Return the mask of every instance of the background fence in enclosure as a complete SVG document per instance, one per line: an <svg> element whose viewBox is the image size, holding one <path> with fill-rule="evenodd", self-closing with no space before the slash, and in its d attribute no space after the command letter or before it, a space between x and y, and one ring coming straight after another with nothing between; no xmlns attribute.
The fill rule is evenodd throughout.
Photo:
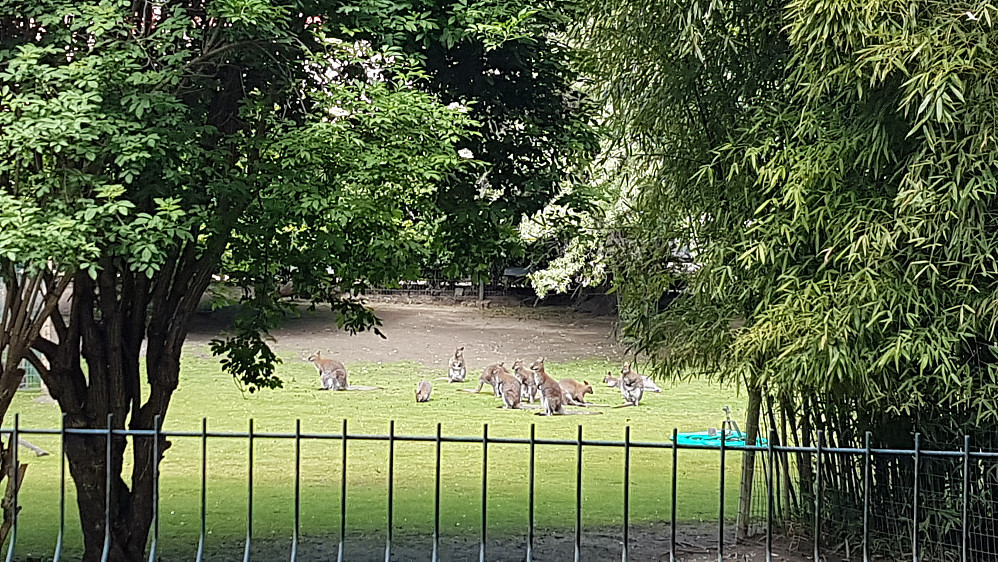
<svg viewBox="0 0 998 562"><path fill-rule="evenodd" d="M529 438L490 437L486 423L480 436L442 436L439 423L435 435L396 435L393 421L388 434L350 434L345 419L340 433L302 433L300 420L292 433L254 432L252 419L247 432L209 432L205 421L200 432L162 431L158 428L146 430L114 429L109 417L107 429L24 429L15 415L14 427L0 429L0 434L15 439L30 435L55 435L61 438L60 507L54 560L63 558L66 506L65 437L78 436L103 442L110 460L112 436L136 439L191 439L201 441L199 535L195 558L201 561L208 538L206 533L207 441L219 439L246 440L248 453L246 535L243 560L253 559L254 482L254 442L262 440L292 440L294 447L293 496L294 514L288 551L292 561L297 559L300 538L302 441L340 441L343 453L339 469L338 560L344 560L344 546L349 539L347 503L347 452L350 441L375 441L387 444L387 517L385 521L385 560L391 559L395 536L394 505L396 442L421 442L431 444L435 451L432 551L425 554L432 560L440 559L441 451L446 444L481 445L481 484L478 559L489 560L489 447L514 445L525 447L529 460L526 540L523 554L529 562L534 556L536 495L537 451L541 447L567 448L575 452L574 560L580 560L586 530L583 525L583 449L617 449L623 451L622 488L621 560L627 561L631 546L631 455L637 449L663 450L671 457L669 539L670 559L680 559L677 549L677 499L682 450L712 451L718 458L718 493L715 553L720 561L731 544L732 527L738 525L740 532L752 528L751 522L734 522L725 516L725 470L733 455L744 455L742 466L753 457L755 470L764 489L764 520L760 523L767 559L771 559L775 538L788 534L811 544L805 551L819 561L832 552L850 559L975 560L994 560L998 555L995 527L998 516L998 452L972 450L969 435L960 450L924 450L917 434L914 449L872 449L868 433L865 448L824 447L820 431L814 447L778 446L775 433L771 433L766 446L730 445L722 439L720 447L677 443L674 429L671 442L631 441L630 427L624 428L623 441L586 440L580 425L576 439L538 439L532 423ZM897 490L910 490L911 494L894 495L892 501L871 506L871 482L891 481L887 478L871 479L874 472L890 473L900 481L911 478ZM156 559L159 542L160 473L157 469L154 487L155 514L150 539L150 560ZM860 471L862 489L841 489L835 476L844 471ZM780 467L792 464L817 478L791 480L778 478ZM6 560L16 559L18 517L14 518ZM843 494L857 500L852 506L838 496ZM108 518L109 494L105 488L105 514Z"/></svg>

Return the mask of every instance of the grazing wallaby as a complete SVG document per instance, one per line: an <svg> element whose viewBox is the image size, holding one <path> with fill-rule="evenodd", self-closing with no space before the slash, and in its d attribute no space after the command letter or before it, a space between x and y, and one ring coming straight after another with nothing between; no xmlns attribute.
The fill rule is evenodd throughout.
<svg viewBox="0 0 998 562"><path fill-rule="evenodd" d="M522 399L524 399L529 403L533 403L537 397L538 389L532 371L524 366L522 360L517 359L514 363L513 368L513 374L521 384Z"/></svg>
<svg viewBox="0 0 998 562"><path fill-rule="evenodd" d="M582 383L570 378L566 378L559 381L559 386L564 390L566 402L573 405L585 405L585 394L593 394L593 387L586 381Z"/></svg>
<svg viewBox="0 0 998 562"><path fill-rule="evenodd" d="M502 399L504 408L509 409L519 409L521 400L521 385L517 378L503 368L497 372L497 388Z"/></svg>
<svg viewBox="0 0 998 562"><path fill-rule="evenodd" d="M326 390L345 390L347 387L347 373L345 367L341 362L331 359L321 357L320 351L317 351L307 359L312 362L319 372L322 388Z"/></svg>
<svg viewBox="0 0 998 562"><path fill-rule="evenodd" d="M432 385L429 381L421 380L418 384L416 390L416 402L429 402L430 396L432 389Z"/></svg>
<svg viewBox="0 0 998 562"><path fill-rule="evenodd" d="M464 382L466 377L466 368L463 353L464 347L462 346L457 348L449 363L448 382Z"/></svg>
<svg viewBox="0 0 998 562"><path fill-rule="evenodd" d="M603 382L607 384L608 387L618 387L620 378L612 376L612 373L608 371L603 380Z"/></svg>
<svg viewBox="0 0 998 562"><path fill-rule="evenodd" d="M544 415L548 416L556 414L564 414L564 392L558 383L546 373L544 366L544 358L540 358L531 365L531 370L533 371L534 379L540 393L542 407L542 411L537 415Z"/></svg>
<svg viewBox="0 0 998 562"><path fill-rule="evenodd" d="M630 363L627 363L622 369L619 383L624 400L626 405L638 406L642 397L644 385L643 379L639 373L631 369Z"/></svg>

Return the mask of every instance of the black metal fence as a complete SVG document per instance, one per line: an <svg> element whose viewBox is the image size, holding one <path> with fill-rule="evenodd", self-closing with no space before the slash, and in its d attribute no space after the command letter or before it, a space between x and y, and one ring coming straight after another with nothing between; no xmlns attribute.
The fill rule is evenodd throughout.
<svg viewBox="0 0 998 562"><path fill-rule="evenodd" d="M441 452L444 442L481 445L481 518L478 533L478 560L488 560L489 449L491 445L520 445L527 448L529 461L525 560L532 561L535 555L535 507L536 453L538 446L575 448L574 560L581 561L585 531L583 527L583 450L587 448L615 448L623 451L621 560L627 562L631 548L631 452L635 449L659 449L671 453L669 560L682 559L677 548L677 470L680 450L714 451L718 455L717 560L723 560L734 523L725 516L725 470L732 454L742 454L760 462L765 501L763 530L766 560L773 560L774 538L787 532L814 544L806 553L815 560L824 560L834 548L837 557L866 560L903 558L895 554L874 553L880 547L872 534L886 532L888 542L908 542L904 557L914 560L992 560L998 558L994 540L971 540L975 536L992 536L998 516L998 505L990 494L998 487L998 452L972 450L969 435L960 450L923 450L919 435L914 435L914 449L872 449L869 433L864 448L824 447L819 432L815 447L779 446L772 432L765 446L729 444L722 433L719 447L679 443L674 429L671 442L632 441L630 427L624 427L623 441L587 440L580 425L576 439L537 439L533 423L528 438L492 437L486 423L480 436L442 436L439 422L435 435L397 435L392 421L387 434L350 434L345 419L340 433L302 433L300 419L291 433L257 433L250 419L247 432L210 432L204 419L200 431L161 431L158 419L154 430L114 429L110 415L106 429L24 429L15 415L13 427L0 429L0 434L15 440L26 435L55 435L61 437L58 535L53 557L56 562L64 558L63 546L66 529L66 471L65 442L67 434L103 437L107 445L105 495L105 534L104 559L108 557L109 543L112 437L152 438L156 454L162 439L198 439L200 443L200 505L199 536L195 559L201 561L205 557L207 508L206 501L208 440L220 438L247 440L248 452L246 534L243 561L253 558L253 496L254 440L292 440L294 445L294 518L289 548L291 561L298 560L301 535L301 445L303 440L341 441L338 561L344 561L347 536L347 452L349 441L386 441L388 449L385 561L392 559L396 526L394 519L395 444L399 442L422 442L435 444L435 464L432 551L426 554L432 561L440 560ZM884 459L910 461L914 477L908 498L899 497L893 513L875 512L869 501L872 470ZM825 474L837 458L851 459L863 472L862 504L850 513L831 514L824 504L833 488ZM782 457L806 463L816 476L806 494L799 479L795 484L805 499L793 513L780 507L781 483L777 475ZM945 501L929 497L927 509L919 481L927 463L943 461L951 464L960 478L934 490L944 490ZM842 545L830 540L824 525L845 526L844 516L862 528L860 545L843 553ZM159 468L154 472L153 515L149 560L156 560L159 547ZM951 512L952 526L942 531L927 529L932 510L947 505ZM5 560L16 559L18 519L15 515ZM947 537L944 545L935 540L930 553L922 539L927 537ZM895 522L895 526L874 524L874 517ZM12 503L16 514L18 497L15 492ZM17 451L15 447L13 465L17 467ZM808 510L798 508L813 501Z"/></svg>

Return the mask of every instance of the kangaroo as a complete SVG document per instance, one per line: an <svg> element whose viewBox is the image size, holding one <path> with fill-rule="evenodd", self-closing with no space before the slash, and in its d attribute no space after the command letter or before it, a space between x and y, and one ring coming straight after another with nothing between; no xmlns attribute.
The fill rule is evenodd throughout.
<svg viewBox="0 0 998 562"><path fill-rule="evenodd" d="M347 373L345 367L341 362L331 359L321 357L320 351L317 351L307 359L312 362L319 372L322 388L326 390L343 390L347 389Z"/></svg>
<svg viewBox="0 0 998 562"><path fill-rule="evenodd" d="M544 365L544 358L540 358L531 365L535 382L540 393L542 408L542 412L537 414L549 416L557 414L560 415L564 414L564 392L558 383L546 373Z"/></svg>
<svg viewBox="0 0 998 562"><path fill-rule="evenodd" d="M462 346L455 350L454 356L450 359L448 377L448 382L452 383L459 382L464 382L466 377L466 368L463 353L464 347Z"/></svg>
<svg viewBox="0 0 998 562"><path fill-rule="evenodd" d="M504 408L509 409L519 409L522 395L521 384L516 378L504 368L497 372L497 388L502 399Z"/></svg>
<svg viewBox="0 0 998 562"><path fill-rule="evenodd" d="M532 373L529 369L524 366L522 360L517 359L514 363L513 368L513 374L521 385L522 399L532 404L537 397L538 389Z"/></svg>
<svg viewBox="0 0 998 562"><path fill-rule="evenodd" d="M429 402L430 396L432 389L432 383L425 380L421 380L418 384L416 390L416 402Z"/></svg>
<svg viewBox="0 0 998 562"><path fill-rule="evenodd" d="M566 403L574 405L585 405L585 394L593 394L593 387L586 381L582 383L570 378L566 378L559 381L559 385L565 393L565 399Z"/></svg>
<svg viewBox="0 0 998 562"><path fill-rule="evenodd" d="M618 387L620 378L612 376L611 372L608 371L603 380L603 382L607 384L608 387Z"/></svg>
<svg viewBox="0 0 998 562"><path fill-rule="evenodd" d="M622 369L619 384L626 405L638 406L642 396L644 387L644 383L643 379L639 373L631 369L630 363L627 363Z"/></svg>

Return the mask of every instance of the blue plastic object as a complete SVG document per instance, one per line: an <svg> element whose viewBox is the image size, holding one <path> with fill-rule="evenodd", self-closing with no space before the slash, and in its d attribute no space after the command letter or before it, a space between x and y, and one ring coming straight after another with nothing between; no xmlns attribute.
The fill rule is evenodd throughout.
<svg viewBox="0 0 998 562"><path fill-rule="evenodd" d="M706 432L697 432L681 433L677 434L676 442L681 445L693 445L720 448L721 444L721 431L716 431L713 436ZM745 446L745 433L736 434L729 430L725 436L725 446ZM765 438L757 436L755 446L767 446L768 442Z"/></svg>

